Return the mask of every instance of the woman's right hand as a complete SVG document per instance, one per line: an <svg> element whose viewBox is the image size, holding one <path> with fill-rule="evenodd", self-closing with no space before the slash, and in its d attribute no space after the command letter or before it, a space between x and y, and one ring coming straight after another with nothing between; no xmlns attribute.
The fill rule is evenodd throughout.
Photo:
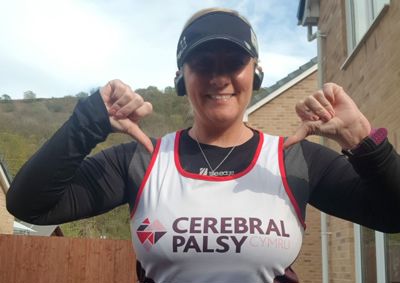
<svg viewBox="0 0 400 283"><path fill-rule="evenodd" d="M133 91L130 86L119 80L112 80L100 89L100 94L103 100L109 115L111 124L113 131L127 134L133 137L138 142L142 144L151 154L154 150L153 145L150 139L140 128L138 124L139 120L152 112L152 106L150 102L145 102L141 96Z"/></svg>

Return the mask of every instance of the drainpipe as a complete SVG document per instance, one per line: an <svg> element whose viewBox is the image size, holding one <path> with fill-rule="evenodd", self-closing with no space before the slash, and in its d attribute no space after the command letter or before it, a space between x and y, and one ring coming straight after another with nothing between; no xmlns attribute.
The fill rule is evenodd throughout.
<svg viewBox="0 0 400 283"><path fill-rule="evenodd" d="M322 262L322 283L329 283L329 255L328 240L329 242L328 236L331 234L328 231L327 219L327 215L323 212L321 212L321 240ZM318 86L320 90L323 85L324 81L323 77L322 60L322 38L326 37L326 35L322 34L318 29L316 33L317 41L318 75ZM325 141L324 137L320 137L320 143L325 146Z"/></svg>
<svg viewBox="0 0 400 283"><path fill-rule="evenodd" d="M327 217L325 213L321 211L321 241L322 261L322 283L328 283L329 281L329 274L328 255L328 235L330 234L327 230Z"/></svg>
<svg viewBox="0 0 400 283"><path fill-rule="evenodd" d="M4 193L5 194L6 194L8 190L10 185L7 177L2 167L1 162L0 165L0 186L2 189Z"/></svg>
<svg viewBox="0 0 400 283"><path fill-rule="evenodd" d="M329 260L328 237L331 233L328 230L327 219L327 215L323 212L321 212L321 239L322 273L322 283L329 283L329 264L328 266ZM323 77L322 60L322 39L327 36L318 30L314 33L312 31L312 26L308 24L308 41L313 41L311 40L317 39L317 50L318 72L318 88L321 89L323 85L324 81ZM324 137L320 137L320 141L321 145L325 145L325 141Z"/></svg>

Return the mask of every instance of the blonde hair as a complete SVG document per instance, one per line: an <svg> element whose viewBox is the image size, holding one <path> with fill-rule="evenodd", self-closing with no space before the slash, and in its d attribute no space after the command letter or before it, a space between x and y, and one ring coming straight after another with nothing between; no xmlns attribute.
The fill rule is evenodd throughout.
<svg viewBox="0 0 400 283"><path fill-rule="evenodd" d="M251 27L252 27L250 23L244 16L240 15L238 11L232 9L224 8L214 7L212 8L208 8L200 10L192 15L187 21L184 26L182 30L183 31L184 30L191 24L199 18L207 14L215 12L223 12L234 15L240 18L245 22Z"/></svg>

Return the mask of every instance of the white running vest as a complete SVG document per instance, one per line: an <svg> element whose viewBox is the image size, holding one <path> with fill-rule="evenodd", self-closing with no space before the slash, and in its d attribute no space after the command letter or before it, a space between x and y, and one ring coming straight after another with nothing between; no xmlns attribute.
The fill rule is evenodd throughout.
<svg viewBox="0 0 400 283"><path fill-rule="evenodd" d="M304 229L304 224L300 218L298 207L287 184L283 164L282 138L260 133L260 142L253 161L249 167L241 173L226 177L211 177L185 172L179 162L178 151L180 132L166 135L158 143L138 194L131 218L131 232L136 255L148 278L157 283L174 282L194 282L243 283L272 282L276 276L283 275L285 271L295 260L301 248Z"/></svg>

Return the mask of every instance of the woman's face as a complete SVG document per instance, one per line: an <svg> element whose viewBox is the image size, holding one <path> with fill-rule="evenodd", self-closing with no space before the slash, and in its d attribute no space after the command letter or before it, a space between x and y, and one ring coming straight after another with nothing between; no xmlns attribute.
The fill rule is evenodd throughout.
<svg viewBox="0 0 400 283"><path fill-rule="evenodd" d="M242 122L243 115L252 95L255 60L250 57L245 51L229 43L221 45L221 41L209 44L194 51L189 56L183 67L186 90L194 111L194 115L195 123L200 123L205 126L216 127L226 127L238 122Z"/></svg>

